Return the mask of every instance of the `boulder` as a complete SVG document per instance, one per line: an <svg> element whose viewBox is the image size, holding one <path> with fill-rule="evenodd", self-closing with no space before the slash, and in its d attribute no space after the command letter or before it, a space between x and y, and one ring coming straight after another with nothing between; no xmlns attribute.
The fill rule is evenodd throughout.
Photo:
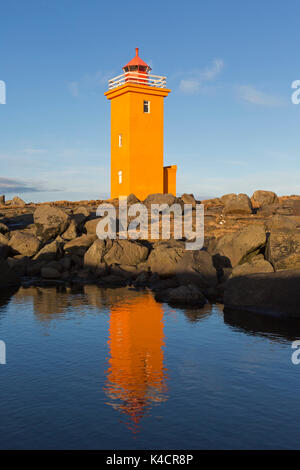
<svg viewBox="0 0 300 470"><path fill-rule="evenodd" d="M0 289L6 288L8 287L17 286L20 284L20 280L18 276L9 265L6 260L0 259Z"/></svg>
<svg viewBox="0 0 300 470"><path fill-rule="evenodd" d="M253 313L280 316L288 318L300 318L300 270L288 270L271 273L253 274L242 276L238 276L231 279L227 282L225 288L224 301L225 311L238 310Z"/></svg>
<svg viewBox="0 0 300 470"><path fill-rule="evenodd" d="M274 269L271 263L264 259L264 256L261 254L257 255L252 258L247 262L237 266L232 270L230 277L241 276L254 273L263 273L274 272Z"/></svg>
<svg viewBox="0 0 300 470"><path fill-rule="evenodd" d="M171 205L179 201L178 200L174 195L167 193L169 194L154 193L156 194L151 194L145 199L143 203L148 207L152 205L153 204L166 204Z"/></svg>
<svg viewBox="0 0 300 470"><path fill-rule="evenodd" d="M84 255L89 248L96 239L96 235L83 235L81 236L76 238L68 242L64 245L64 249L65 253L72 254L79 256L84 256Z"/></svg>
<svg viewBox="0 0 300 470"><path fill-rule="evenodd" d="M75 220L73 219L72 219L66 231L62 234L62 238L65 240L69 241L74 239L78 236L77 231L77 225Z"/></svg>
<svg viewBox="0 0 300 470"><path fill-rule="evenodd" d="M2 258L6 258L8 255L10 250L9 247L9 239L4 235L0 233L0 259Z"/></svg>
<svg viewBox="0 0 300 470"><path fill-rule="evenodd" d="M264 226L260 225L249 225L239 232L237 233L227 233L216 241L214 247L211 248L213 256L217 254L230 260L231 266L232 268L246 261L251 256L258 253L261 248L266 244L266 234Z"/></svg>
<svg viewBox="0 0 300 470"><path fill-rule="evenodd" d="M237 196L235 193L224 194L220 199L219 197L219 203L223 204L224 205L229 201Z"/></svg>
<svg viewBox="0 0 300 470"><path fill-rule="evenodd" d="M168 241L161 241L154 244L154 247L150 254L146 263L144 263L146 269L149 267L152 273L156 273L162 277L168 277L176 275L176 270L177 264L184 254L185 250L184 243L174 240L170 240Z"/></svg>
<svg viewBox="0 0 300 470"><path fill-rule="evenodd" d="M59 279L61 276L60 272L57 270L55 268L46 266L41 268L41 276L46 279Z"/></svg>
<svg viewBox="0 0 300 470"><path fill-rule="evenodd" d="M188 194L184 193L180 198L183 203L186 204L191 204L194 208L196 205L196 201L193 194Z"/></svg>
<svg viewBox="0 0 300 470"><path fill-rule="evenodd" d="M296 269L300 268L300 231L294 230L273 230L268 239L266 250L266 257L268 261L272 264L276 271L290 269Z"/></svg>
<svg viewBox="0 0 300 470"><path fill-rule="evenodd" d="M275 214L268 222L267 226L268 230L272 231L277 230L293 230L297 229L298 226L300 226L300 217L282 215L278 214Z"/></svg>
<svg viewBox="0 0 300 470"><path fill-rule="evenodd" d="M0 195L0 205L5 205L5 195Z"/></svg>
<svg viewBox="0 0 300 470"><path fill-rule="evenodd" d="M149 252L148 248L140 243L127 240L115 240L112 246L108 252L104 257L105 263L109 265L115 264L130 265L136 265L146 260Z"/></svg>
<svg viewBox="0 0 300 470"><path fill-rule="evenodd" d="M42 237L45 241L49 240L63 233L67 228L70 222L70 216L61 209L50 205L41 205L35 210L34 215L34 222L37 227L37 234Z"/></svg>
<svg viewBox="0 0 300 470"><path fill-rule="evenodd" d="M5 234L9 232L9 228L4 223L0 223L0 232L1 234Z"/></svg>
<svg viewBox="0 0 300 470"><path fill-rule="evenodd" d="M108 287L123 287L127 285L127 280L123 277L113 274L109 274L111 275L107 275L100 278L99 283L101 286Z"/></svg>
<svg viewBox="0 0 300 470"><path fill-rule="evenodd" d="M251 199L256 206L261 207L268 205L273 204L278 202L278 198L276 194L276 193L269 191L258 190L253 193L253 194Z"/></svg>
<svg viewBox="0 0 300 470"><path fill-rule="evenodd" d="M231 195L226 195L221 198L222 203L223 201L224 207L224 213L228 215L233 214L251 214L252 212L252 206L250 198L245 194L229 194Z"/></svg>
<svg viewBox="0 0 300 470"><path fill-rule="evenodd" d="M176 266L176 277L180 285L187 285L192 284L196 285L201 288L205 288L211 286L215 286L217 283L217 272L213 264L212 256L206 251L202 250L196 250L192 251L186 251L183 256L178 262Z"/></svg>
<svg viewBox="0 0 300 470"><path fill-rule="evenodd" d="M55 240L45 245L33 258L34 261L38 261L43 262L47 261L48 262L52 260L57 258L62 252L63 240L59 237Z"/></svg>
<svg viewBox="0 0 300 470"><path fill-rule="evenodd" d="M15 197L11 200L11 205L15 206L24 207L26 206L25 200L24 202L20 197L17 196Z"/></svg>
<svg viewBox="0 0 300 470"><path fill-rule="evenodd" d="M98 222L102 219L100 218L95 218L97 219L92 219L87 221L84 226L85 229L87 234L97 235L96 234L96 230Z"/></svg>
<svg viewBox="0 0 300 470"><path fill-rule="evenodd" d="M30 262L30 258L23 256L18 255L16 256L7 258L7 262L10 268L19 276L24 276L27 274L27 270Z"/></svg>
<svg viewBox="0 0 300 470"><path fill-rule="evenodd" d="M90 214L87 208L83 206L80 206L73 211L73 218L78 228L82 227L87 218L91 215Z"/></svg>
<svg viewBox="0 0 300 470"><path fill-rule="evenodd" d="M127 204L128 206L131 205L138 203L140 203L140 201L132 192L127 198Z"/></svg>
<svg viewBox="0 0 300 470"><path fill-rule="evenodd" d="M165 302L175 306L191 305L199 307L203 307L207 302L207 300L197 285L189 284L187 285L181 286L174 288L169 288L165 290L159 291L155 296L156 301Z"/></svg>
<svg viewBox="0 0 300 470"><path fill-rule="evenodd" d="M9 246L11 247L14 252L21 254L25 256L32 257L39 251L41 243L39 239L33 235L29 233L24 233L20 231L13 232L9 242Z"/></svg>
<svg viewBox="0 0 300 470"><path fill-rule="evenodd" d="M0 234L0 245L8 246L9 244L9 238L1 233Z"/></svg>
<svg viewBox="0 0 300 470"><path fill-rule="evenodd" d="M86 252L84 256L84 267L92 270L96 270L98 267L103 261L103 257L105 253L106 249L106 245L104 240L96 239Z"/></svg>

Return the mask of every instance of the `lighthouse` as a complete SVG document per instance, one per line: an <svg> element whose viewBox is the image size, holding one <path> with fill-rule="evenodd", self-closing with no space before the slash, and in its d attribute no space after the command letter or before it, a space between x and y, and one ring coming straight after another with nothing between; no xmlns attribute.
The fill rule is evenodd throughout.
<svg viewBox="0 0 300 470"><path fill-rule="evenodd" d="M177 165L164 166L164 100L172 90L166 88L166 76L151 75L151 67L140 58L138 48L136 48L135 57L122 68L124 73L108 81L108 91L104 94L111 103L111 198L126 196L133 193L142 201L151 193L170 193L176 196L176 177Z"/></svg>

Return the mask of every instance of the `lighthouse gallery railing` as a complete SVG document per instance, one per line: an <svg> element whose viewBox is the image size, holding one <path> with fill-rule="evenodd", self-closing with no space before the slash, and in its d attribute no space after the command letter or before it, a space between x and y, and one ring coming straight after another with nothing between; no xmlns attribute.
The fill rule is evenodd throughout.
<svg viewBox="0 0 300 470"><path fill-rule="evenodd" d="M109 89L112 89L118 87L127 83L131 83L145 85L154 87L165 88L166 86L166 77L134 72L129 72L122 74L113 78L108 81L108 85Z"/></svg>

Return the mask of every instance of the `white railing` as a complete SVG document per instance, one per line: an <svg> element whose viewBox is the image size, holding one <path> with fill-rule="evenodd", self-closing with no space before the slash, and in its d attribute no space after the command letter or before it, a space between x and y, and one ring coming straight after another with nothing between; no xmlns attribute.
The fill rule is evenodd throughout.
<svg viewBox="0 0 300 470"><path fill-rule="evenodd" d="M138 84L155 87L164 88L166 87L166 77L147 74L143 73L133 72L127 72L125 73L113 78L108 81L108 85L109 89L112 89L123 85L126 83L131 83Z"/></svg>

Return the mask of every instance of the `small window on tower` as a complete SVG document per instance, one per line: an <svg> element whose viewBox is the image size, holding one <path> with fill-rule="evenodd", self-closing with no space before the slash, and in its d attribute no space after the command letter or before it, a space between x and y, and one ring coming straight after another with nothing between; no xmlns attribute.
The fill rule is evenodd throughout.
<svg viewBox="0 0 300 470"><path fill-rule="evenodd" d="M122 134L119 134L119 147L122 147Z"/></svg>
<svg viewBox="0 0 300 470"><path fill-rule="evenodd" d="M144 101L143 107L144 109L144 113L150 113L150 101Z"/></svg>
<svg viewBox="0 0 300 470"><path fill-rule="evenodd" d="M119 184L122 184L122 171L120 171L118 172Z"/></svg>

